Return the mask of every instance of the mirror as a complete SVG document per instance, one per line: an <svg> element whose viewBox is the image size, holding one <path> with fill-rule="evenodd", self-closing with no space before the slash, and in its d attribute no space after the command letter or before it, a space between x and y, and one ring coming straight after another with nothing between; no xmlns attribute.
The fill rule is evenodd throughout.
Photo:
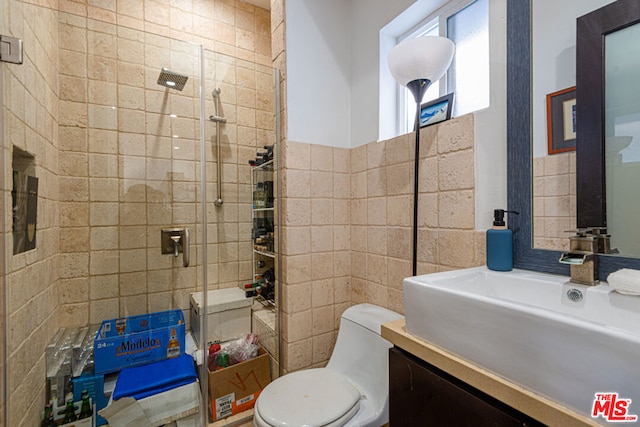
<svg viewBox="0 0 640 427"><path fill-rule="evenodd" d="M608 4L613 0L569 0L559 3L552 0L537 0L531 4L531 74L532 110L531 114L533 139L534 208L534 247L542 249L569 250L569 237L576 228L576 138L565 136L567 128L574 130L562 114L573 98L575 106L576 66L576 18Z"/></svg>
<svg viewBox="0 0 640 427"><path fill-rule="evenodd" d="M640 64L638 43L640 39L640 13L636 1L620 0L578 18L577 23L578 48L577 53L577 130L580 136L577 154L577 180L578 186L577 209L577 223L579 227L605 226L612 237L612 247L616 247L622 255L640 257L640 240L631 221L640 206L634 184L640 176L640 88L636 82Z"/></svg>
<svg viewBox="0 0 640 427"><path fill-rule="evenodd" d="M532 270L569 275L569 267L558 262L561 251L533 249L533 167L531 81L531 0L522 0L507 2L507 104L508 118L507 122L508 194L508 205L510 209L518 210L522 214L511 219L509 226L514 233L514 267ZM633 268L640 269L640 260L621 256L601 256L600 261L600 279L605 280L610 273L621 268Z"/></svg>
<svg viewBox="0 0 640 427"><path fill-rule="evenodd" d="M531 3L531 47L533 175L533 247L541 249L567 250L570 236L576 228L606 227L611 235L611 245L626 256L640 257L640 237L629 232L635 227L625 222L631 212L637 211L636 198L619 191L633 187L620 184L635 182L637 160L640 155L640 137L636 143L630 143L629 137L636 127L638 106L628 101L637 99L640 88L636 88L633 69L640 67L637 52L632 52L637 43L621 39L639 36L640 29L627 28L619 35L613 29L630 24L637 10L632 1L590 0L569 0L554 8L550 0L542 0ZM607 135L609 143L605 152L600 141L606 137L597 138L593 147L585 138L600 131L587 128L602 123L603 108L594 109L594 105L603 105L604 98L591 99L601 93L593 86L608 77L595 73L599 68L594 61L604 64L600 48L594 48L592 54L587 53L588 46L600 46L602 37L606 32L609 78L616 86L607 88L608 97L620 93L624 99L610 99L618 114L615 134ZM556 116L571 98L577 109L577 122L570 123L579 136L576 144L575 135L572 142L573 148L556 150L563 145L562 134L556 135L568 123L557 123ZM591 16L590 22L580 36L576 37L576 24L581 16ZM623 150L624 161L617 161L616 151ZM609 22L616 15L625 22L620 24ZM591 81L581 85L580 76ZM574 89L569 95L553 96ZM585 100L574 103L581 93ZM605 21L607 28L596 31ZM605 206L610 206L606 216ZM612 52L622 53L616 57ZM605 161L608 168L605 176ZM614 128L607 127L609 133Z"/></svg>

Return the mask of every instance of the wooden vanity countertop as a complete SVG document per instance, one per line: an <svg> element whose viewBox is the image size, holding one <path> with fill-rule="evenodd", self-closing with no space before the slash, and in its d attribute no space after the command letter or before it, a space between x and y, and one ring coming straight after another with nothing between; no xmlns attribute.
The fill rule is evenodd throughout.
<svg viewBox="0 0 640 427"><path fill-rule="evenodd" d="M503 378L438 347L407 332L404 318L382 325L382 336L394 345L436 367L529 416L547 425L567 427L574 426L598 426L599 424L586 416Z"/></svg>

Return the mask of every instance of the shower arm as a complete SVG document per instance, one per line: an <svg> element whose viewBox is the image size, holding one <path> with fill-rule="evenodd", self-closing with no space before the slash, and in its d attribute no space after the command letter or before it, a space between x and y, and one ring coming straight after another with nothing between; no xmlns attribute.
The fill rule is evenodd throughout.
<svg viewBox="0 0 640 427"><path fill-rule="evenodd" d="M221 90L220 88L216 88L212 93L214 101L215 111L215 115L209 117L209 120L216 123L216 134L217 156L217 199L213 202L217 206L221 206L223 203L222 197L221 178L221 170L220 139L220 123L226 123L226 118L220 116L219 113L219 98Z"/></svg>

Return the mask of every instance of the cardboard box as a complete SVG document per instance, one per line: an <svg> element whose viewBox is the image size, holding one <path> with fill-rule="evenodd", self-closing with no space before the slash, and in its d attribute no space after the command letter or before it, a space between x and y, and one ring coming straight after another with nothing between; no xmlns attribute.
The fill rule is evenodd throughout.
<svg viewBox="0 0 640 427"><path fill-rule="evenodd" d="M60 424L60 427L96 427L95 418L96 420L96 409L95 404L92 404L93 410L93 417L87 418L64 424ZM54 416L54 420L59 423L64 417L66 406L57 406L54 401L53 410ZM82 401L78 401L74 402L75 412L79 417Z"/></svg>
<svg viewBox="0 0 640 427"><path fill-rule="evenodd" d="M207 326L207 348L210 343L227 341L251 332L251 298L246 298L244 291L238 288L230 288L208 291L206 316ZM199 344L200 336L200 316L204 314L202 293L191 293L190 323L195 341Z"/></svg>
<svg viewBox="0 0 640 427"><path fill-rule="evenodd" d="M107 424L107 422L103 417L95 414L107 405L109 399L104 395L104 375L84 375L73 379L73 392L75 401L81 401L81 395L83 390L87 390L88 393L94 406L95 425L99 426Z"/></svg>
<svg viewBox="0 0 640 427"><path fill-rule="evenodd" d="M260 347L258 357L249 360L220 370L208 372L208 385L213 421L237 414L254 407L255 402L262 390L271 382L270 361L268 353L264 348Z"/></svg>
<svg viewBox="0 0 640 427"><path fill-rule="evenodd" d="M199 381L195 382L138 400L126 396L116 401L110 401L108 406L98 413L109 421L109 427L153 427L162 426L171 422L183 419L199 412L201 396Z"/></svg>
<svg viewBox="0 0 640 427"><path fill-rule="evenodd" d="M135 366L161 360L184 353L185 347L185 325L183 312L179 309L103 321L99 329L94 342L94 361L96 374L104 374L118 371L125 367ZM175 330L175 336L172 341L172 335ZM179 344L179 349L175 347Z"/></svg>

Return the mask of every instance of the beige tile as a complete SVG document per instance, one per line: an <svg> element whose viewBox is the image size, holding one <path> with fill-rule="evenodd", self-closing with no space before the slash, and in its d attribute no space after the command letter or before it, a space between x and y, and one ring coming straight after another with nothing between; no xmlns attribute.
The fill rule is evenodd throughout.
<svg viewBox="0 0 640 427"><path fill-rule="evenodd" d="M90 246L92 251L101 250L108 250L117 249L119 242L119 231L118 227L90 227ZM144 239L144 233L142 236L136 235L138 243L141 236ZM142 244L145 245L144 240L142 240Z"/></svg>
<svg viewBox="0 0 640 427"><path fill-rule="evenodd" d="M61 280L59 283L59 302L62 304L66 304L79 303L88 301L89 293L89 281L87 277L82 278L68 279Z"/></svg>
<svg viewBox="0 0 640 427"><path fill-rule="evenodd" d="M558 175L554 176L548 176L544 177L544 196L566 196L570 194L569 175Z"/></svg>
<svg viewBox="0 0 640 427"><path fill-rule="evenodd" d="M407 259L398 259L389 257L387 261L387 283L388 287L397 290L402 291L403 287L403 279L412 275L412 269L411 262Z"/></svg>
<svg viewBox="0 0 640 427"><path fill-rule="evenodd" d="M412 228L406 227L387 227L387 255L390 257L404 260L408 260L411 258L413 237L412 236Z"/></svg>
<svg viewBox="0 0 640 427"><path fill-rule="evenodd" d="M311 174L309 171L285 169L283 173L283 193L285 197L298 198L308 198L311 194Z"/></svg>
<svg viewBox="0 0 640 427"><path fill-rule="evenodd" d="M559 196L557 197L546 197L545 199L544 212L545 216L550 217L556 216L563 217L570 217L572 213L571 209L570 200L570 196Z"/></svg>
<svg viewBox="0 0 640 427"><path fill-rule="evenodd" d="M439 169L439 187L440 191L467 189L473 188L474 184L474 156L472 150L466 150L440 156L438 165Z"/></svg>
<svg viewBox="0 0 640 427"><path fill-rule="evenodd" d="M351 290L351 303L358 304L366 302L366 288L367 284L366 280L359 278L352 278L351 285L352 283Z"/></svg>
<svg viewBox="0 0 640 427"><path fill-rule="evenodd" d="M283 287L283 304L282 306L285 313L296 313L311 309L311 282L296 284L288 284Z"/></svg>
<svg viewBox="0 0 640 427"><path fill-rule="evenodd" d="M476 252L475 237L475 233L470 231L442 230L438 234L438 257L439 263L446 266L462 268L475 266L484 263L484 259L478 259Z"/></svg>
<svg viewBox="0 0 640 427"><path fill-rule="evenodd" d="M333 250L338 251L347 251L351 249L351 227L348 225L337 225L333 227Z"/></svg>
<svg viewBox="0 0 640 427"><path fill-rule="evenodd" d="M350 150L350 169L352 173L362 172L367 170L367 146L363 145Z"/></svg>
<svg viewBox="0 0 640 427"><path fill-rule="evenodd" d="M366 261L366 269L367 267L366 277L369 282L378 283L376 284L386 285L387 277L387 257L379 255L371 254L367 254Z"/></svg>
<svg viewBox="0 0 640 427"><path fill-rule="evenodd" d="M395 289L387 288L387 308L399 314L404 315L404 296L402 291Z"/></svg>
<svg viewBox="0 0 640 427"><path fill-rule="evenodd" d="M444 232L428 229L419 229L418 233L417 260L420 262L425 262L433 264L437 264L444 260L449 261L445 256L448 255L438 257L438 252L440 248L439 239L439 235ZM464 235L464 232L457 232L451 231L449 235L449 239L446 241L447 247L450 251L455 251L455 247L451 240L455 237ZM473 253L473 247L469 243L464 249L468 252Z"/></svg>
<svg viewBox="0 0 640 427"><path fill-rule="evenodd" d="M386 308L388 306L387 297L388 296L387 287L385 286L374 283L369 283L366 290L366 298L367 302L376 305Z"/></svg>
<svg viewBox="0 0 640 427"><path fill-rule="evenodd" d="M418 202L419 203L418 210L418 223L419 227L424 227L437 228L439 225L439 203L440 193L433 193L429 194L420 194Z"/></svg>
<svg viewBox="0 0 640 427"><path fill-rule="evenodd" d="M313 280L317 280L329 278L333 277L334 273L334 267L333 263L334 261L332 252L323 252L321 253L313 253L311 260L311 276Z"/></svg>
<svg viewBox="0 0 640 427"><path fill-rule="evenodd" d="M350 261L351 263L350 252L346 250L338 251L334 252L334 276L337 277L347 276L350 275L351 268Z"/></svg>
<svg viewBox="0 0 640 427"><path fill-rule="evenodd" d="M413 206L412 196L408 195L404 195L402 196L392 196L387 198L386 209L387 225L392 226L408 226L412 224Z"/></svg>
<svg viewBox="0 0 640 427"><path fill-rule="evenodd" d="M363 171L353 174L352 175L350 181L351 193L351 197L356 199L367 198L367 171Z"/></svg>
<svg viewBox="0 0 640 427"><path fill-rule="evenodd" d="M334 247L334 236L333 232L334 230L334 226L329 225L327 226L317 226L311 228L311 251L315 253L320 252L324 252L333 251Z"/></svg>
<svg viewBox="0 0 640 427"><path fill-rule="evenodd" d="M396 195L409 194L413 194L414 178L413 179L414 174L413 163L403 163L401 164L392 165L387 167L387 195L392 196Z"/></svg>
<svg viewBox="0 0 640 427"><path fill-rule="evenodd" d="M284 315L283 319L286 325L284 329L283 339L289 342L297 341L312 337L312 310L307 310L305 311Z"/></svg>
<svg viewBox="0 0 640 427"><path fill-rule="evenodd" d="M386 169L382 167L377 169L369 170L367 173L366 184L367 182L367 196L370 197L385 196L387 192L387 182Z"/></svg>
<svg viewBox="0 0 640 427"><path fill-rule="evenodd" d="M468 229L473 229L475 226L475 199L473 190L466 190L462 191L441 192L439 195L439 218L438 225L443 228Z"/></svg>
<svg viewBox="0 0 640 427"><path fill-rule="evenodd" d="M386 225L387 221L386 215L387 205L386 207L387 199L382 197L377 198L371 198L367 199L367 223L370 225Z"/></svg>
<svg viewBox="0 0 640 427"><path fill-rule="evenodd" d="M313 144L311 147L311 170L318 171L333 172L334 169L333 164L334 156L332 147Z"/></svg>
<svg viewBox="0 0 640 427"><path fill-rule="evenodd" d="M90 316L89 316L91 324L100 324L103 320L115 318L119 317L119 305L117 297L112 299L104 299L91 301L90 306Z"/></svg>
<svg viewBox="0 0 640 427"><path fill-rule="evenodd" d="M60 251L65 253L72 252L84 252L89 250L89 230L85 227L75 227L73 228L65 228L63 232L60 233Z"/></svg>
<svg viewBox="0 0 640 427"><path fill-rule="evenodd" d="M338 277L334 279L334 300L335 304L346 303L350 302L351 298L351 286L349 277ZM340 311L339 315L343 314Z"/></svg>
<svg viewBox="0 0 640 427"><path fill-rule="evenodd" d="M313 320L312 331L314 336L333 331L335 322L334 317L334 310L333 305L329 305L321 307L312 309L312 316Z"/></svg>
<svg viewBox="0 0 640 427"><path fill-rule="evenodd" d="M331 172L311 171L311 198L334 198L333 189L334 189L333 182L333 173Z"/></svg>
<svg viewBox="0 0 640 427"><path fill-rule="evenodd" d="M562 175L570 173L570 158L569 153L559 153L561 154L552 155L544 157L544 176L558 175Z"/></svg>
<svg viewBox="0 0 640 427"><path fill-rule="evenodd" d="M351 226L351 233L350 231L351 239L351 248L353 251L366 252L367 248L367 226L359 226L353 225L355 226Z"/></svg>
<svg viewBox="0 0 640 427"><path fill-rule="evenodd" d="M321 335L315 336L312 339L312 345L313 349L312 358L312 364L323 364L327 362L331 356L335 343L335 335L332 331Z"/></svg>
<svg viewBox="0 0 640 427"><path fill-rule="evenodd" d="M286 198L283 201L283 225L289 226L311 225L311 201L308 199Z"/></svg>
<svg viewBox="0 0 640 427"><path fill-rule="evenodd" d="M474 144L474 114L468 114L440 124L438 128L438 152L442 154L450 152L473 148Z"/></svg>
<svg viewBox="0 0 640 427"><path fill-rule="evenodd" d="M351 195L351 182L350 175L342 173L333 173L333 197L337 199L349 199Z"/></svg>
<svg viewBox="0 0 640 427"><path fill-rule="evenodd" d="M292 284L308 282L311 280L311 255L300 255L296 256L283 256L282 263L283 261L283 283Z"/></svg>
<svg viewBox="0 0 640 427"><path fill-rule="evenodd" d="M313 199L311 208L312 220L312 225L329 225L333 224L334 213L333 206L333 199Z"/></svg>
<svg viewBox="0 0 640 427"><path fill-rule="evenodd" d="M373 142L366 145L367 153L367 169L377 169L386 166L385 148L385 144L384 140L379 142Z"/></svg>
<svg viewBox="0 0 640 427"><path fill-rule="evenodd" d="M382 255L387 255L387 227L379 227L369 226L367 229L367 243L368 253Z"/></svg>
<svg viewBox="0 0 640 427"><path fill-rule="evenodd" d="M334 172L340 173L349 174L351 170L350 165L350 149L340 148L333 148L333 168Z"/></svg>
<svg viewBox="0 0 640 427"><path fill-rule="evenodd" d="M341 200L333 199L333 212L334 216L333 223L336 225L346 225L350 224L350 208L351 204L349 200Z"/></svg>
<svg viewBox="0 0 640 427"><path fill-rule="evenodd" d="M311 253L311 230L305 226L300 227L283 227L283 241L281 242L282 252L285 255L301 255Z"/></svg>
<svg viewBox="0 0 640 427"><path fill-rule="evenodd" d="M434 157L431 158L421 159L419 167L419 191L422 193L433 193L438 191L438 160Z"/></svg>
<svg viewBox="0 0 640 427"><path fill-rule="evenodd" d="M287 371L291 372L309 367L312 362L312 340L309 338L304 340L288 343L284 347L282 365L286 367Z"/></svg>
<svg viewBox="0 0 640 427"><path fill-rule="evenodd" d="M314 281L313 281L311 286L312 292L311 294L312 306L314 309L320 307L330 305L334 303L334 279L332 278Z"/></svg>
<svg viewBox="0 0 640 427"><path fill-rule="evenodd" d="M385 164L389 165L407 162L411 161L413 158L413 152L410 151L410 147L409 134L405 134L386 141L385 154L386 157Z"/></svg>

